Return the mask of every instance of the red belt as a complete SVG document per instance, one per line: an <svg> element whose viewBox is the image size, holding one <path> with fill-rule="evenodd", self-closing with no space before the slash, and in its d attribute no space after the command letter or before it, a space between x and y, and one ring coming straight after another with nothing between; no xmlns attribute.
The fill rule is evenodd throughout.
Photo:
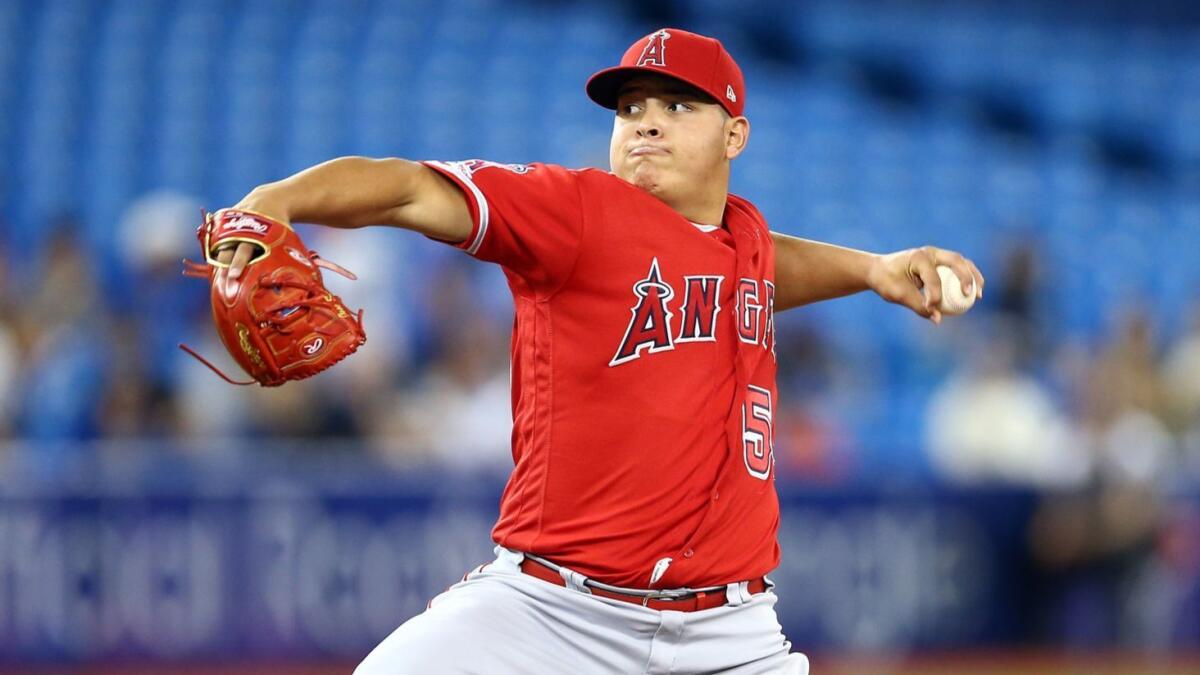
<svg viewBox="0 0 1200 675"><path fill-rule="evenodd" d="M653 609L689 612L716 608L726 604L726 596L723 587L720 591L708 592L695 592L680 598L647 597L639 595L620 593L594 587L588 585L588 589L593 595L644 606ZM560 574L531 559L527 558L520 563L520 568L523 573L553 584L565 587L566 583ZM748 582L748 593L753 594L764 592L767 587L765 579L761 577Z"/></svg>

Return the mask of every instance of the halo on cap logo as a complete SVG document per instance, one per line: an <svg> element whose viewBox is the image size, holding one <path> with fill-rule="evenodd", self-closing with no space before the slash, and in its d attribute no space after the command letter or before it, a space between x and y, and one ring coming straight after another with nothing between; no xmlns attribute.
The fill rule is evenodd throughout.
<svg viewBox="0 0 1200 675"><path fill-rule="evenodd" d="M734 103L737 103L737 98L733 88L731 84L727 84L726 96L728 100Z"/></svg>
<svg viewBox="0 0 1200 675"><path fill-rule="evenodd" d="M638 67L650 65L662 67L666 67L665 59L666 41L671 37L669 32L665 30L660 30L647 37L647 43L643 51L636 64Z"/></svg>

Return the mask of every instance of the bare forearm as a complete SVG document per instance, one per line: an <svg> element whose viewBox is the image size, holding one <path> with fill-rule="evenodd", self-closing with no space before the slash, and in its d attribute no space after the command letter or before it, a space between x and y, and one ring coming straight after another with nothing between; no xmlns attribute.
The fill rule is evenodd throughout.
<svg viewBox="0 0 1200 675"><path fill-rule="evenodd" d="M389 224L388 219L393 210L412 199L420 165L401 159L371 159L363 157L343 157L324 162L279 181L259 186L249 193L237 206L287 221L310 222L339 227L359 227L372 224Z"/></svg>
<svg viewBox="0 0 1200 675"><path fill-rule="evenodd" d="M868 276L872 266L878 258L876 254L776 233L772 233L775 249L775 279L776 287L775 310L780 311L820 301L849 295L869 289Z"/></svg>
<svg viewBox="0 0 1200 675"><path fill-rule="evenodd" d="M472 219L466 199L457 187L448 179L422 164L397 158L375 159L360 157L344 157L325 162L300 172L286 179L256 188L236 206L288 222L307 222L347 228L375 225L384 225L409 229L443 241L460 243L472 232Z"/></svg>

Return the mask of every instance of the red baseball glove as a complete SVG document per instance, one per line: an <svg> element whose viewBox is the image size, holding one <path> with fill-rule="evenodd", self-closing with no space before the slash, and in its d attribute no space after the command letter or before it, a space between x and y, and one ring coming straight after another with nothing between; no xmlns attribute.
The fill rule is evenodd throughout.
<svg viewBox="0 0 1200 675"><path fill-rule="evenodd" d="M205 216L197 234L206 260L203 264L185 260L184 275L207 279L210 283L213 320L220 338L231 355L253 380L241 382L231 379L185 344L178 345L227 381L239 385L278 386L288 381L306 378L324 370L356 351L367 340L362 325L362 311L351 313L339 298L325 289L319 267L356 279L352 273L320 257L304 245L295 231L286 224L247 210L224 209ZM224 283L214 283L218 269L227 266L215 258L220 247L247 241L259 249L246 267L231 294Z"/></svg>

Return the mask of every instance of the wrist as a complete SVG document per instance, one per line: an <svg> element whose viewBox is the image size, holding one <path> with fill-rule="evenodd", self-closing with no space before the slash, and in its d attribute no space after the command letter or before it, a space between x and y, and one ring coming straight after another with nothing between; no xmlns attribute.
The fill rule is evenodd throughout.
<svg viewBox="0 0 1200 675"><path fill-rule="evenodd" d="M864 269L862 280L866 289L878 292L882 282L886 277L887 273L886 269L888 254L867 253L863 263Z"/></svg>
<svg viewBox="0 0 1200 675"><path fill-rule="evenodd" d="M232 208L251 212L290 225L291 215L286 201L270 184L254 188L254 189L236 204Z"/></svg>

